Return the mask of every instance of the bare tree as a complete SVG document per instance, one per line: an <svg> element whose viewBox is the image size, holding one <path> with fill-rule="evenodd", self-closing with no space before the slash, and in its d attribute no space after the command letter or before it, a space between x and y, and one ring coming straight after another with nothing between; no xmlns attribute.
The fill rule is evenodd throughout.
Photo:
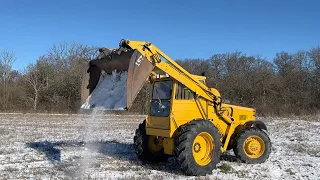
<svg viewBox="0 0 320 180"><path fill-rule="evenodd" d="M8 86L8 82L11 76L12 66L13 64L16 60L17 59L15 53L11 51L3 50L5 51L0 52L0 67L1 65L0 71L2 79L3 88L2 91L2 97L4 108L6 109L8 105L9 97Z"/></svg>
<svg viewBox="0 0 320 180"><path fill-rule="evenodd" d="M39 92L44 88L46 83L45 80L41 79L40 77L41 75L38 69L35 65L32 64L27 67L27 70L24 76L25 81L32 87L34 91L34 95L32 99L33 103L33 108L36 112L38 103L39 96Z"/></svg>

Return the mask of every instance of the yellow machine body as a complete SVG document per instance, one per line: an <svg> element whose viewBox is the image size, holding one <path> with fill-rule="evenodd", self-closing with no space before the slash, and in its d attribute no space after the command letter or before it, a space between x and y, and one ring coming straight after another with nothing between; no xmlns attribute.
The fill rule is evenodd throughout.
<svg viewBox="0 0 320 180"><path fill-rule="evenodd" d="M221 151L226 151L228 143L224 140L229 136L229 140L234 131L237 126L242 125L249 121L255 120L255 110L252 108L243 107L234 105L226 104L222 104L219 112L233 120L231 123L223 119L220 114L217 113L212 103L203 98L198 101L193 97L192 98L192 93L190 93L191 97L187 96L183 98L178 98L179 94L185 94L191 91L185 87L178 81L168 78L160 78L155 80L155 82L163 81L167 81L169 80L173 82L173 89L171 97L171 107L169 116L163 117L151 116L149 112L146 118L146 130L148 135L159 136L164 138L163 146L166 154L172 154L174 147L173 139L178 128L186 124L190 121L196 119L206 119L212 122L217 128L222 138L221 141L225 141ZM198 79L204 81L205 77L201 76L197 76ZM180 89L183 88L183 91ZM202 109L203 106L204 112Z"/></svg>
<svg viewBox="0 0 320 180"><path fill-rule="evenodd" d="M221 150L222 152L226 151L231 138L237 127L244 125L248 122L255 120L255 109L228 104L223 103L220 93L217 89L206 86L206 77L191 74L175 62L150 42L125 40L120 42L120 50L125 49L125 53L131 55L129 51L137 51L132 55L137 57L130 60L126 59L126 66L121 66L124 70L128 70L127 108L130 108L136 95L146 81L153 85L161 83L170 82L170 89L168 98L164 100L156 97L152 98L149 112L146 118L146 134L162 139L162 145L164 148L164 153L170 155L173 153L174 145L174 138L177 134L180 128L189 122L196 119L203 119L212 122L221 136L222 145ZM166 113L161 114L161 107L159 111L152 109L153 105L162 107L165 102L169 108L165 109ZM101 65L102 61L98 60L95 65L102 70L105 67L110 67L110 65ZM99 73L94 76L98 77ZM89 94L84 91L84 94Z"/></svg>

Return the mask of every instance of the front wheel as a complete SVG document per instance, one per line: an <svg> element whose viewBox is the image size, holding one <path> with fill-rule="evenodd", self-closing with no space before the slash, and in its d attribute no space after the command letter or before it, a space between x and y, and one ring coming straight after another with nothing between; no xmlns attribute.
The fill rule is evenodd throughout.
<svg viewBox="0 0 320 180"><path fill-rule="evenodd" d="M174 151L177 161L181 168L183 172L187 175L200 176L213 173L212 170L216 168L216 164L220 161L220 147L221 149L220 141L220 137L216 127L208 120L193 120L184 127L182 129L179 135L175 139L175 151Z"/></svg>
<svg viewBox="0 0 320 180"><path fill-rule="evenodd" d="M233 150L237 158L241 160L242 162L250 164L256 164L265 162L268 158L271 152L271 142L269 136L263 131L259 129L251 128L252 129L247 129L242 132L238 137L236 141L236 143Z"/></svg>

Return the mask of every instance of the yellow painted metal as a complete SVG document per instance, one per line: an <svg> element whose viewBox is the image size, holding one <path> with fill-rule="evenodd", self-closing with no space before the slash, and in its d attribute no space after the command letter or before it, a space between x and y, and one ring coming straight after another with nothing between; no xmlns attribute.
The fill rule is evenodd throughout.
<svg viewBox="0 0 320 180"><path fill-rule="evenodd" d="M211 156L213 152L214 149L213 138L209 133L205 132L202 132L198 134L194 140L192 146L192 153L195 161L198 165L203 166L204 166L210 163L211 161Z"/></svg>
<svg viewBox="0 0 320 180"><path fill-rule="evenodd" d="M262 156L265 150L265 144L263 140L258 136L250 136L244 141L243 148L243 149L246 155L247 156L251 158L258 158Z"/></svg>
<svg viewBox="0 0 320 180"><path fill-rule="evenodd" d="M150 151L156 153L160 151L163 147L163 139L162 137L152 136L153 135L149 136L148 141L148 146Z"/></svg>
<svg viewBox="0 0 320 180"><path fill-rule="evenodd" d="M162 117L148 116L147 119L147 127L152 128L166 130L170 130L170 116L166 117Z"/></svg>
<svg viewBox="0 0 320 180"><path fill-rule="evenodd" d="M152 128L146 127L146 132L149 136L150 135L165 137L172 137L171 130L167 130Z"/></svg>
<svg viewBox="0 0 320 180"><path fill-rule="evenodd" d="M236 127L237 127L235 123L231 123L231 124L228 128L227 135L224 143L222 147L221 146L221 151L224 152L226 151L231 137L234 132Z"/></svg>
<svg viewBox="0 0 320 180"><path fill-rule="evenodd" d="M248 108L234 105L226 104L222 104L222 107L220 111L220 116L222 116L224 121L228 123L229 125L226 131L226 135L227 135L224 143L222 147L221 146L221 151L224 152L226 151L231 137L237 127L237 126L245 124L247 121L256 119L255 118L255 110L251 108Z"/></svg>
<svg viewBox="0 0 320 180"><path fill-rule="evenodd" d="M249 120L255 120L255 109L251 108L250 108L239 106L227 104L222 104L222 109L227 110L228 110L229 114L228 116L232 117L232 118L240 124L242 125L246 123Z"/></svg>
<svg viewBox="0 0 320 180"><path fill-rule="evenodd" d="M165 154L172 155L174 150L174 139L172 138L164 138L163 142L164 152Z"/></svg>
<svg viewBox="0 0 320 180"><path fill-rule="evenodd" d="M193 99L191 100L173 100L172 109L172 113L174 116L174 118L179 120L178 125L179 126L188 122L192 119L197 119L201 118L202 119L206 119L206 115L204 115L208 112L199 111L199 109L195 100ZM207 109L207 105L206 101L202 100L200 100L200 102L203 107L203 108ZM213 107L209 107L211 108L211 111L213 111Z"/></svg>
<svg viewBox="0 0 320 180"><path fill-rule="evenodd" d="M172 94L170 115L167 117L160 117L148 116L146 117L147 121L146 130L148 135L161 136L161 137L174 138L178 128L195 119L206 119L212 122L217 127L218 131L221 136L221 140L223 144L221 148L222 152L226 151L230 139L235 130L239 125L243 125L249 121L255 120L255 109L233 105L221 103L221 95L217 89L208 87L205 82L206 78L202 76L191 74L175 62L154 45L148 42L138 41L133 41L125 41L127 46L137 50L149 61L155 65L155 69L150 75L147 81L154 84L154 81L159 81L171 79L173 82L173 90ZM192 99L175 99L176 89L178 83L183 85L196 96ZM161 75L158 79L156 76L155 70L161 70L170 76ZM170 154L169 151L166 152Z"/></svg>
<svg viewBox="0 0 320 180"><path fill-rule="evenodd" d="M132 48L137 50L143 55L151 62L157 61L156 62L156 67L161 70L165 72L176 80L185 85L191 90L194 92L205 98L209 101L213 101L216 96L216 95L212 94L212 93L209 88L193 76L170 58L159 49L149 42L133 41L126 41L126 44ZM170 63L165 62L159 57L162 56L164 59Z"/></svg>

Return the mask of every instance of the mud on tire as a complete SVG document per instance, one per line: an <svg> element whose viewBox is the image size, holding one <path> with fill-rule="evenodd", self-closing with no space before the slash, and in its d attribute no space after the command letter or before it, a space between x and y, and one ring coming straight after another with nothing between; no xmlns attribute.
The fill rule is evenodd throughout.
<svg viewBox="0 0 320 180"><path fill-rule="evenodd" d="M151 162L164 162L168 160L169 156L169 155L164 154L163 148L161 151L157 152L152 152L149 147L148 142L149 137L146 133L146 121L144 120L139 126L137 130L136 128L136 132L134 138L134 144L135 152L139 160L146 162L150 161Z"/></svg>
<svg viewBox="0 0 320 180"><path fill-rule="evenodd" d="M208 120L194 120L189 122L186 126L182 127L180 134L175 138L175 148L174 153L178 164L183 172L187 175L196 176L200 176L208 174L211 174L213 169L215 169L217 164L220 160L221 151L220 149L221 147L220 136L217 129L213 124L213 123ZM201 134L205 134L208 138L213 140L212 144L214 148L208 156L209 160L202 164L199 164L199 160L196 160L196 153L201 153L201 149L206 147L201 147L197 145L197 139ZM208 140L204 142L209 142Z"/></svg>

